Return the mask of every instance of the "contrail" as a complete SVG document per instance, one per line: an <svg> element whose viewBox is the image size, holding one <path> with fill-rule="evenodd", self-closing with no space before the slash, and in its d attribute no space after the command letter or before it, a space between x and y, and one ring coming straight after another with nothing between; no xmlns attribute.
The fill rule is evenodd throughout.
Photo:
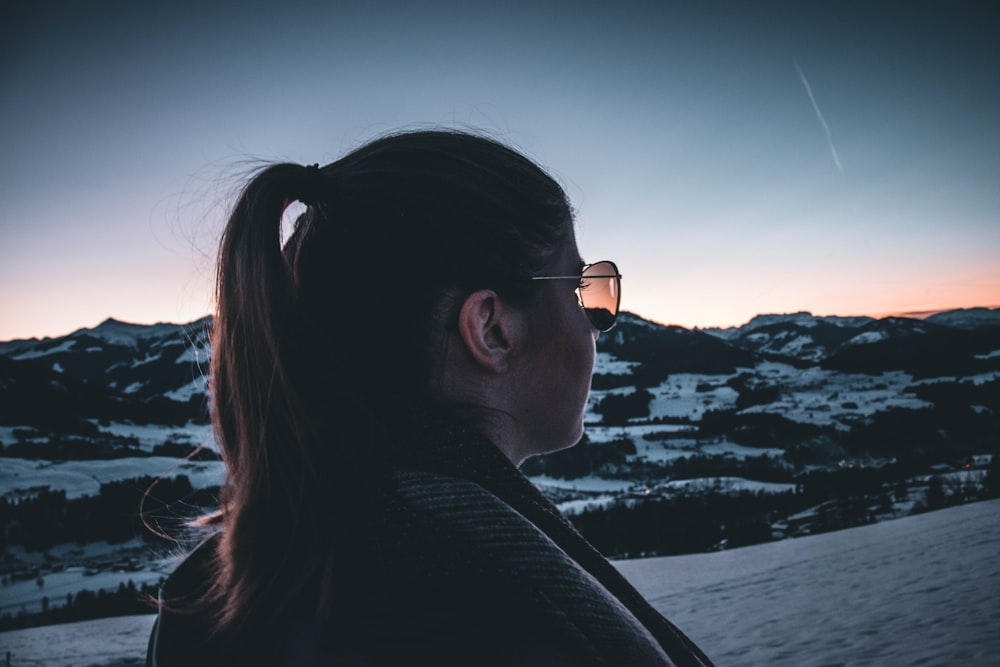
<svg viewBox="0 0 1000 667"><path fill-rule="evenodd" d="M843 169L833 142L830 129L822 114L814 96L810 85L804 73L796 62L795 67L808 95L814 110L825 132L827 140L832 156L834 162L839 171L843 173Z"/></svg>

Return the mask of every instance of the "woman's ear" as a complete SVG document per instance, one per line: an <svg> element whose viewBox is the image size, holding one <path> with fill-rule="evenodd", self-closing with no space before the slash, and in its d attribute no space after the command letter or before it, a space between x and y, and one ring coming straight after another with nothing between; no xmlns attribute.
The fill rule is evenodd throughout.
<svg viewBox="0 0 1000 667"><path fill-rule="evenodd" d="M513 347L518 325L516 312L505 304L494 291L485 289L474 292L466 298L460 310L458 318L458 331L468 353L478 366L490 373L501 374L508 370L510 353Z"/></svg>

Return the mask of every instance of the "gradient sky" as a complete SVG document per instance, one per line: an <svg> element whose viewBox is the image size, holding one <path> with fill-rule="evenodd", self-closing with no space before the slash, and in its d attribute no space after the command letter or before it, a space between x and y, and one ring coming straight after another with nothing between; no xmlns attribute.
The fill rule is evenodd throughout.
<svg viewBox="0 0 1000 667"><path fill-rule="evenodd" d="M201 3L71 2L35 3L13 0L0 13L0 339L64 334L111 317L133 322L188 321L211 311L212 259L224 212L250 159L327 162L387 130L438 126L480 129L513 145L544 165L566 188L578 211L578 241L585 260L615 259L624 273L623 307L657 321L691 327L740 325L758 313L883 314L1000 304L1000 31L987 2L508 2L420 2L242 3L239 11Z"/></svg>

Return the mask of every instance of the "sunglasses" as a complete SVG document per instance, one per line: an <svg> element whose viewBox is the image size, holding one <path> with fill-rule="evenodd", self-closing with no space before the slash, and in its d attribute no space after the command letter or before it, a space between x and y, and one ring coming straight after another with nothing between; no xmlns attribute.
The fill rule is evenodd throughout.
<svg viewBox="0 0 1000 667"><path fill-rule="evenodd" d="M601 332L609 331L615 324L620 304L620 285L622 277L616 265L611 261L606 260L584 266L581 275L547 276L535 276L531 280L579 280L579 286L576 291L580 304L593 326Z"/></svg>

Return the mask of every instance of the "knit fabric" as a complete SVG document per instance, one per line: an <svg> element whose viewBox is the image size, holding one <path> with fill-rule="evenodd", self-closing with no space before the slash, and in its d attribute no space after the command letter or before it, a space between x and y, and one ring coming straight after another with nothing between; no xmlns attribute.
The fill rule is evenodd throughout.
<svg viewBox="0 0 1000 667"><path fill-rule="evenodd" d="M712 663L685 635L653 608L498 449L475 430L455 421L428 419L414 437L393 453L399 468L386 507L384 534L392 538L382 547L395 555L421 554L431 562L414 563L412 571L443 580L468 580L470 585L499 580L506 598L517 598L565 636L566 644L580 650L581 659L594 664L610 664L702 666Z"/></svg>

